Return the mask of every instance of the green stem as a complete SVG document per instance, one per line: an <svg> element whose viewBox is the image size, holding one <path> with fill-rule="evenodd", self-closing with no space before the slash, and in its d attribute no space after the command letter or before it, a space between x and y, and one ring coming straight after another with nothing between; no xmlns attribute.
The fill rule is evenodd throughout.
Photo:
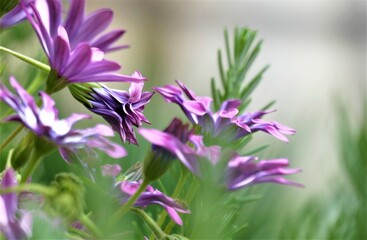
<svg viewBox="0 0 367 240"><path fill-rule="evenodd" d="M123 216L133 205L144 190L145 190L149 183L150 182L144 179L142 183L135 193L129 199L115 214L113 214L107 224L107 225L111 226Z"/></svg>
<svg viewBox="0 0 367 240"><path fill-rule="evenodd" d="M26 62L44 71L48 72L52 69L48 65L38 61L34 59L17 52L10 49L6 48L2 46L0 46L0 51L3 51L8 53L16 57L21 60Z"/></svg>
<svg viewBox="0 0 367 240"><path fill-rule="evenodd" d="M132 210L140 216L149 227L152 231L154 235L155 235L157 239L165 239L167 236L160 228L154 220L142 210L137 208L132 208Z"/></svg>
<svg viewBox="0 0 367 240"><path fill-rule="evenodd" d="M23 129L24 125L20 125L12 134L8 136L0 146L0 151L1 151L16 137L19 132Z"/></svg>
<svg viewBox="0 0 367 240"><path fill-rule="evenodd" d="M53 189L49 187L40 184L30 183L22 183L24 184L20 184L17 186L6 188L0 189L0 193L2 194L6 194L12 192L16 192L29 191L34 192L47 196L49 196L53 194Z"/></svg>
<svg viewBox="0 0 367 240"><path fill-rule="evenodd" d="M182 169L180 177L175 189L171 197L174 198L178 197L178 196L181 192L181 191L185 184L188 176L188 172L186 169ZM164 211L160 216L157 222L158 226L162 226L162 225L164 222L167 215L167 212Z"/></svg>
<svg viewBox="0 0 367 240"><path fill-rule="evenodd" d="M28 178L33 172L34 171L41 160L43 156L37 153L37 149L34 149L33 153L31 154L31 158L27 165L23 173L22 174L21 182L19 183L24 183L26 182Z"/></svg>
<svg viewBox="0 0 367 240"><path fill-rule="evenodd" d="M68 227L68 232L73 233L71 234L76 234L82 238L80 239L91 239L92 237L91 235L84 231L71 227L69 229Z"/></svg>
<svg viewBox="0 0 367 240"><path fill-rule="evenodd" d="M87 215L83 214L79 219L82 224L89 230L93 233L95 237L100 238L102 237L102 232L100 230L94 223Z"/></svg>

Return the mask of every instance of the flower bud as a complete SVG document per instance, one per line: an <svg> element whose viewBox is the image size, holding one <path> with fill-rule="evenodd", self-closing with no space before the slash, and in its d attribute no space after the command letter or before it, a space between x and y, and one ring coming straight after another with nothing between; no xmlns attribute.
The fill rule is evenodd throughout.
<svg viewBox="0 0 367 240"><path fill-rule="evenodd" d="M55 176L55 180L51 183L51 187L54 189L54 193L47 197L46 202L46 210L48 210L51 215L60 216L64 218L70 222L77 220L83 213L84 208L85 204L84 198L85 190L84 185L78 177L71 173L61 173Z"/></svg>

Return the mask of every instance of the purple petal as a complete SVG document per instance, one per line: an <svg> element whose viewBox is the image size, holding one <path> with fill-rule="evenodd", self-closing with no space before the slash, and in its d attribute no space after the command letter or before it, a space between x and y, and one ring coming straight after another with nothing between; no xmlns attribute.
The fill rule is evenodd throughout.
<svg viewBox="0 0 367 240"><path fill-rule="evenodd" d="M207 113L207 110L204 105L200 102L195 100L190 100L192 101L185 101L183 102L183 106L190 112L196 115L201 116L202 116Z"/></svg>
<svg viewBox="0 0 367 240"><path fill-rule="evenodd" d="M92 75L101 73L106 72L116 71L120 69L121 68L119 64L115 62L106 60L101 60L103 61L92 62L83 70L82 74L85 75Z"/></svg>
<svg viewBox="0 0 367 240"><path fill-rule="evenodd" d="M138 83L131 83L129 90L130 98L129 97L129 102L134 103L139 101L141 97L142 91L144 84L145 83L142 82ZM138 77L142 77L141 75Z"/></svg>
<svg viewBox="0 0 367 240"><path fill-rule="evenodd" d="M43 106L41 110L40 112L39 110L39 119L42 123L43 125L51 127L54 123L58 116L58 111L55 107L55 103L53 99L48 95L44 92L40 92L40 94L42 98Z"/></svg>
<svg viewBox="0 0 367 240"><path fill-rule="evenodd" d="M74 50L66 67L66 63L65 62L65 69L62 73L62 75L70 80L72 77L77 75L81 73L88 65L91 61L92 50L91 49L89 45L85 43L86 44L81 44L77 46L75 50Z"/></svg>
<svg viewBox="0 0 367 240"><path fill-rule="evenodd" d="M57 33L59 25L60 27L61 21L61 2L56 0L47 0L47 2L49 13L49 27L51 36L55 36Z"/></svg>
<svg viewBox="0 0 367 240"><path fill-rule="evenodd" d="M6 215L9 221L14 221L16 217L16 211L18 207L18 198L16 193L14 192L10 192L12 193L2 194L0 197L1 198L3 199L5 207L6 207ZM9 168L4 172L3 178L1 182L1 185L3 189L16 186L17 185L16 176L16 175L13 169ZM4 215L2 214L2 216L6 216Z"/></svg>
<svg viewBox="0 0 367 240"><path fill-rule="evenodd" d="M53 53L50 57L50 61L53 68L57 70L59 74L62 74L65 67L69 60L70 50L69 42L68 41L67 34L65 30L62 26L59 26L59 34L55 37L54 44L54 49Z"/></svg>
<svg viewBox="0 0 367 240"><path fill-rule="evenodd" d="M144 81L147 79L145 78L137 78L130 76L123 75L117 74L100 74L102 75L97 75L83 76L79 78L74 77L69 79L69 82L77 83L80 82L80 83L87 82L139 82Z"/></svg>
<svg viewBox="0 0 367 240"><path fill-rule="evenodd" d="M180 141L180 140L168 133L153 129L148 129L140 128L138 130L140 134L150 142L155 145L159 146L165 149L175 155L188 169L194 173L199 174L198 167L197 159L194 155L194 151Z"/></svg>
<svg viewBox="0 0 367 240"><path fill-rule="evenodd" d="M105 52L112 51L110 50L115 50L114 48L110 48L110 44L111 45L121 37L126 32L123 30L115 30L103 35L97 39L93 41L92 41L91 45L100 49ZM121 47L125 47L127 46L123 46Z"/></svg>
<svg viewBox="0 0 367 240"><path fill-rule="evenodd" d="M90 41L98 34L104 30L109 26L111 22L113 17L113 13L112 10L108 9L101 9L96 11L87 17L83 22L83 23L78 30L78 33L73 40L72 44L74 45L81 42L85 42Z"/></svg>
<svg viewBox="0 0 367 240"><path fill-rule="evenodd" d="M64 24L65 28L69 34L71 40L72 39L73 39L81 24L83 20L84 14L85 0L71 0L70 7Z"/></svg>

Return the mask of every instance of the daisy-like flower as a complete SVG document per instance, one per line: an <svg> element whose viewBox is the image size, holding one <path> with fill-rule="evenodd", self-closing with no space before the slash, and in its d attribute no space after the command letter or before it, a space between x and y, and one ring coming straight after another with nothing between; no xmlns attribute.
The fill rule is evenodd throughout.
<svg viewBox="0 0 367 240"><path fill-rule="evenodd" d="M201 126L204 133L216 138L217 137L224 139L225 141L237 139L258 131L265 132L285 142L289 140L283 135L290 135L295 133L295 130L273 121L266 121L261 119L262 116L273 111L260 111L252 113L248 113L238 116L238 107L241 103L241 101L236 99L227 100L223 102L218 112L213 112L211 109L212 98L208 97L198 97L181 82L177 81L179 87L172 85L167 85L163 87L155 87L154 89L162 95L167 102L172 102L178 104L188 118L193 124L197 124Z"/></svg>
<svg viewBox="0 0 367 240"><path fill-rule="evenodd" d="M166 210L168 214L175 223L182 225L183 223L181 218L177 212L186 213L190 213L190 210L186 209L183 205L177 202L173 199L167 196L158 190L153 188L152 186L148 186L144 192L142 193L134 204L134 206L143 207L143 208L147 206L152 204L156 204L162 206ZM126 202L130 196L134 195L141 183L137 182L133 182L123 181L120 186L121 190L126 196L121 201Z"/></svg>
<svg viewBox="0 0 367 240"><path fill-rule="evenodd" d="M140 83L132 83L128 91L129 92L115 89L111 89L106 86L102 86L97 88L93 88L89 94L89 101L85 106L92 112L102 116L120 136L123 142L127 141L134 144L137 144L137 142L133 127L140 127L143 122L150 123L143 114L144 107L150 100L154 92L142 92L144 84L143 82Z"/></svg>
<svg viewBox="0 0 367 240"><path fill-rule="evenodd" d="M126 152L122 147L109 141L105 137L114 135L113 131L110 127L103 125L98 125L92 128L82 129L72 129L73 124L78 121L89 117L88 115L80 114L73 114L69 117L65 119L58 119L58 111L55 107L55 103L50 96L43 92L39 92L42 98L43 104L42 109L37 106L33 97L27 93L25 89L12 77L9 81L19 96L16 96L2 84L0 84L0 99L6 103L16 111L16 114L6 118L6 121L16 121L21 123L39 137L47 139L58 147L60 153L66 161L70 161L74 156L78 156L78 150L88 148L94 148L99 149L105 152L111 157L118 158L125 156Z"/></svg>
<svg viewBox="0 0 367 240"><path fill-rule="evenodd" d="M18 209L18 194L14 192L3 194L0 195L0 235L4 235L8 240L24 239L30 237L32 232L32 215L28 212L23 212ZM10 187L14 187L18 185L15 173L13 169L9 168L4 171L0 184L2 189L5 189Z"/></svg>
<svg viewBox="0 0 367 240"><path fill-rule="evenodd" d="M257 158L252 156L242 156L236 155L228 162L227 177L228 180L227 185L228 189L235 190L246 187L256 184L260 183L271 182L279 184L290 185L299 187L303 187L303 185L286 179L283 176L297 173L301 171L300 169L291 169L287 168L289 164L288 160L283 158L277 159L257 161Z"/></svg>
<svg viewBox="0 0 367 240"><path fill-rule="evenodd" d="M138 130L141 135L150 142L152 143L152 147L151 156L147 158L144 164L144 177L154 180L161 176L168 168L168 167L174 159L178 159L192 172L198 174L199 172L197 158L197 154L195 150L187 145L193 135L194 137L193 130L190 130L188 124L183 124L179 119L175 118L166 129L162 131L155 129L149 129L141 128Z"/></svg>
<svg viewBox="0 0 367 240"><path fill-rule="evenodd" d="M47 82L47 88L46 92L52 93L61 89L69 83L94 82L140 82L146 79L140 75L129 76L113 73L112 72L119 70L120 66L116 62L110 61L104 59L104 53L110 51L126 47L122 46L113 47L112 44L123 35L124 31L119 30L98 36L111 23L113 14L111 10L107 9L102 9L94 13L87 17L84 17L84 0L72 0L65 21L62 21L62 12L61 1L57 0L39 0L34 4L30 4L33 12L28 12L24 6L28 18L36 32L38 36L51 65L51 73Z"/></svg>

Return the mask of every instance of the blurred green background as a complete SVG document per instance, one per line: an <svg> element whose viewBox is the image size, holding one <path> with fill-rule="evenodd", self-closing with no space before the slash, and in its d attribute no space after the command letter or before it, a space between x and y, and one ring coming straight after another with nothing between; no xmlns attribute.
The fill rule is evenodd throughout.
<svg viewBox="0 0 367 240"><path fill-rule="evenodd" d="M250 74L255 73L266 64L271 65L262 82L255 92L249 110L254 112L275 98L277 112L266 117L297 129L297 133L288 145L281 143L264 134L256 135L252 144L270 144L269 148L260 153L260 158L288 157L293 167L301 167L304 172L291 178L304 184L307 188L301 189L270 185L252 187L251 193L263 194L263 199L245 206L240 221L250 223L239 238L270 239L353 239L357 236L367 236L362 230L367 226L366 203L367 176L366 105L366 1L117 1L93 1L87 0L88 12L104 7L113 8L115 16L111 29L122 28L128 30L121 42L131 45L130 49L109 54L107 58L115 60L123 66L122 73L129 74L138 69L148 80L145 89L150 90L152 86L172 83L176 79L182 81L199 95L210 95L210 78L218 75L216 56L218 48L224 48L223 30L226 26L230 32L237 26L247 26L258 31L258 37L264 40L263 48ZM26 22L16 27L2 32L0 36L1 45L42 60L41 50L35 35ZM146 108L145 113L154 128L163 129L175 115L183 116L174 104L164 104L162 98L157 94ZM34 69L16 59L1 53L1 64L9 66L1 80L7 83L10 73L27 86L35 75ZM55 95L61 117L67 117L72 111L90 113L72 98L67 89ZM55 152L55 161L44 161L44 166L38 169L40 179L52 179L54 173L67 167ZM145 152L134 146L127 146L129 157L117 161L125 170L134 162L143 158ZM2 124L0 139L4 139L16 124ZM128 84L111 84L115 88L128 89ZM143 139L139 137L141 148L149 147ZM8 111L2 104L0 110L2 116ZM94 116L94 120L89 123L102 122L101 118ZM1 164L5 162L5 155L1 153ZM354 188L362 189L362 194L358 193ZM358 176L354 181L350 176Z"/></svg>

